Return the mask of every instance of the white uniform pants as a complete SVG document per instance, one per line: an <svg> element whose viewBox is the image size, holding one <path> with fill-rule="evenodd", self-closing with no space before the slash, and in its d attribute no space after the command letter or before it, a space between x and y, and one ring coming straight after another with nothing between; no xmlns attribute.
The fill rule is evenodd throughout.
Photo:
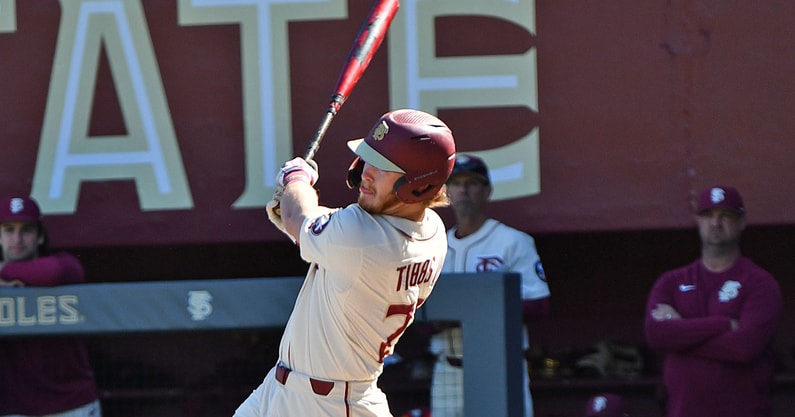
<svg viewBox="0 0 795 417"><path fill-rule="evenodd" d="M291 370L285 379L281 373L280 379L284 380L284 384L276 379L277 368L275 367L269 371L262 384L238 407L233 417L294 417L298 416L325 417L392 417L385 394L377 386L377 381L365 382L356 382L334 381L333 387L325 396L321 393L326 390L317 383L313 384L312 379L308 376Z"/></svg>

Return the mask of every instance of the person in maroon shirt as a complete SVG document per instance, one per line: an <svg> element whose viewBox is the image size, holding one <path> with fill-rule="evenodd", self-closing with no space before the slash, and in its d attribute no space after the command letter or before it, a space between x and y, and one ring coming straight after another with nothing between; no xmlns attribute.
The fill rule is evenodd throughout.
<svg viewBox="0 0 795 417"><path fill-rule="evenodd" d="M663 376L667 417L758 417L771 415L770 395L774 369L774 361L771 345L782 314L783 302L779 285L772 275L741 254L740 239L746 225L744 202L734 187L714 186L701 193L696 220L701 241L701 258L688 265L662 274L654 284L648 299L645 320L645 335L649 347L664 353Z"/></svg>
<svg viewBox="0 0 795 417"><path fill-rule="evenodd" d="M100 417L101 413L93 371L90 365L87 349L82 339L67 337L23 337L0 339L0 416ZM0 287L39 286L44 287L84 282L83 268L75 257L67 253L49 253L47 232L42 223L40 209L35 201L27 197L12 197L4 200L0 208L0 243L2 247L2 257L0 261Z"/></svg>

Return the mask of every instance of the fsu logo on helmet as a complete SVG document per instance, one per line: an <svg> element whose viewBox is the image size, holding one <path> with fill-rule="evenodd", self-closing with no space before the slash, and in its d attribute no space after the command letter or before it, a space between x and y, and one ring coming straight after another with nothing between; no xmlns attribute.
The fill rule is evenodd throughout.
<svg viewBox="0 0 795 417"><path fill-rule="evenodd" d="M389 126L387 125L386 121L382 121L376 128L373 133L373 139L377 141L383 140L384 136L385 137L389 130Z"/></svg>

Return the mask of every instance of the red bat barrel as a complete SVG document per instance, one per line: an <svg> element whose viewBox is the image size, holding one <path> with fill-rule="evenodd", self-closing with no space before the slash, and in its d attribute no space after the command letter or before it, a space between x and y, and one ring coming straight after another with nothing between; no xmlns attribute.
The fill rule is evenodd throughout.
<svg viewBox="0 0 795 417"><path fill-rule="evenodd" d="M372 7L365 22L360 29L355 39L342 69L333 93L327 110L304 155L304 159L311 160L319 148L321 142L331 122L353 88L357 83L385 37L389 27L399 7L399 0L379 0Z"/></svg>
<svg viewBox="0 0 795 417"><path fill-rule="evenodd" d="M330 106L334 107L334 113L338 110L348 96L350 92L358 81L385 37L388 29L399 7L399 0L380 0L373 5L365 22L358 33L342 70L335 89Z"/></svg>

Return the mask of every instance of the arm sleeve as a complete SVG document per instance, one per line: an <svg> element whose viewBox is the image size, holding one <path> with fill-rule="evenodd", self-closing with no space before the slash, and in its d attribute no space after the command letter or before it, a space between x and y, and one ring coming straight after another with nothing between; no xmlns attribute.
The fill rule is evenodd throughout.
<svg viewBox="0 0 795 417"><path fill-rule="evenodd" d="M84 281L84 269L76 257L66 253L60 253L50 256L42 257L27 261L12 262L5 265L0 273L3 279L9 281L18 280L26 286L34 286L45 287L79 283Z"/></svg>
<svg viewBox="0 0 795 417"><path fill-rule="evenodd" d="M780 289L773 278L758 277L756 282L760 285L755 287L743 304L738 321L738 328L733 331L724 332L710 339L692 351L696 355L706 358L723 361L739 363L746 363L754 360L768 347L775 334L783 309L783 303Z"/></svg>
<svg viewBox="0 0 795 417"><path fill-rule="evenodd" d="M529 235L519 232L518 231L515 245L513 245L512 252L508 257L514 261L505 269L521 273L521 298L523 301L528 300L537 300L546 298L550 296L550 292L543 267L539 256L537 252L534 239Z"/></svg>
<svg viewBox="0 0 795 417"><path fill-rule="evenodd" d="M673 298L676 282L671 274L664 274L654 285L650 293L646 308L644 326L646 342L653 349L668 351L679 351L691 349L718 335L731 331L730 318L717 316L698 318L685 318L674 320L657 321L651 316L651 312L659 304L668 304L676 308L675 302Z"/></svg>
<svg viewBox="0 0 795 417"><path fill-rule="evenodd" d="M316 215L305 219L300 231L300 254L305 261L323 265L328 268L336 270L349 270L358 265L358 256L352 257L358 252L360 241L361 227L350 227L351 224L360 224L365 221L358 211L350 209L325 209Z"/></svg>

